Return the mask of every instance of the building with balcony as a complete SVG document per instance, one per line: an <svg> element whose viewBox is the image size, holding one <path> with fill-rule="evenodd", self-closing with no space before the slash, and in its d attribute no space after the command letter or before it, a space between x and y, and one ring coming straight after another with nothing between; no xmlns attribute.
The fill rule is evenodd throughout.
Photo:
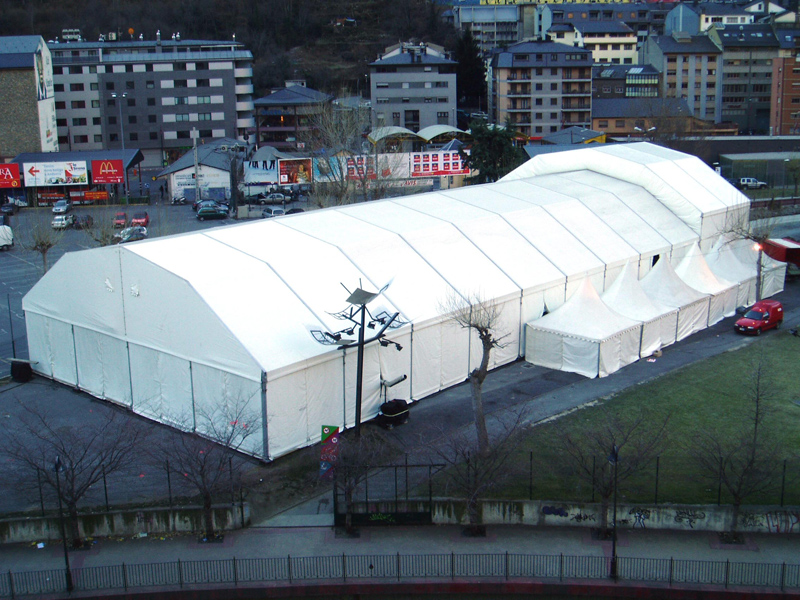
<svg viewBox="0 0 800 600"><path fill-rule="evenodd" d="M524 32L521 14L525 7L513 5L454 5L452 8L454 16L454 24L457 30L463 33L470 32L473 38L483 53L487 55L496 48L504 47L519 41L529 34Z"/></svg>
<svg viewBox="0 0 800 600"><path fill-rule="evenodd" d="M592 66L592 54L587 50L549 41L530 41L511 46L505 51L496 53L492 59L490 69L492 95L490 109L496 123L511 122L519 132L529 137L540 137L571 126L589 127L591 122Z"/></svg>
<svg viewBox="0 0 800 600"><path fill-rule="evenodd" d="M772 26L765 24L726 26L713 25L706 34L722 49L722 121L736 123L740 131L747 133L769 134L773 67L773 61L778 58L779 50L778 40Z"/></svg>
<svg viewBox="0 0 800 600"><path fill-rule="evenodd" d="M632 65L638 62L637 39L635 31L622 21L595 21L579 20L573 22L555 25L548 31L548 36L552 41L591 50L594 64L611 65Z"/></svg>
<svg viewBox="0 0 800 600"><path fill-rule="evenodd" d="M667 2L641 3L575 3L570 3L544 3L535 5L531 28L535 37L544 39L553 26L580 22L601 23L625 23L634 33L638 44L649 36L663 34L666 15L671 10L673 5Z"/></svg>
<svg viewBox="0 0 800 600"><path fill-rule="evenodd" d="M653 98L659 96L660 86L660 73L650 65L637 65L633 66L593 66L593 99L620 98Z"/></svg>
<svg viewBox="0 0 800 600"><path fill-rule="evenodd" d="M640 51L640 64L650 64L661 73L661 97L685 99L691 115L701 120L717 124L721 121L722 90L721 57L722 51L707 35L693 36L677 31L670 35L648 37Z"/></svg>
<svg viewBox="0 0 800 600"><path fill-rule="evenodd" d="M779 45L778 55L773 61L772 70L770 121L770 133L777 136L794 135L800 135L800 29L784 29L777 32L777 38Z"/></svg>
<svg viewBox="0 0 800 600"><path fill-rule="evenodd" d="M705 2L696 4L686 3L679 3L667 14L664 33L668 35L676 31L683 32L693 36L705 31L714 26L736 26L754 23L756 15L749 11L747 7L731 3Z"/></svg>
<svg viewBox="0 0 800 600"><path fill-rule="evenodd" d="M314 126L314 115L320 113L326 105L333 101L333 97L305 86L304 82L292 81L286 83L286 87L275 90L269 95L254 102L256 114L256 127L255 134L257 147L270 146L282 151L290 151L303 150Z"/></svg>
<svg viewBox="0 0 800 600"><path fill-rule="evenodd" d="M0 164L24 152L57 152L59 148L56 132L56 121L51 54L43 39L39 36L9 36L0 38Z"/></svg>
<svg viewBox="0 0 800 600"><path fill-rule="evenodd" d="M62 150L91 150L133 147L141 149L144 157L143 167L161 167L175 160L192 146L193 129L200 141L226 137L244 139L254 128L253 108L252 53L235 41L181 40L178 34L165 41L158 33L155 40L114 40L112 35L99 42L84 41L52 44L54 81L59 143Z"/></svg>
<svg viewBox="0 0 800 600"><path fill-rule="evenodd" d="M399 126L415 132L433 125L444 125L457 126L456 104L457 100L456 69L457 63L449 59L441 47L422 43L402 43L391 47L376 61L370 64L370 95L374 118L372 127Z"/></svg>

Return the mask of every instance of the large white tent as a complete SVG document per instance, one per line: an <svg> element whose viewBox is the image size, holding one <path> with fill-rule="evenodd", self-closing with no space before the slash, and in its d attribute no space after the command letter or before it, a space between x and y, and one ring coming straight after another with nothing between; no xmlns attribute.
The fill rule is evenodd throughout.
<svg viewBox="0 0 800 600"><path fill-rule="evenodd" d="M716 275L710 269L698 246L694 245L675 270L679 277L688 285L699 292L709 294L710 298L708 319L707 324L712 325L726 317L734 314L737 306L738 285Z"/></svg>
<svg viewBox="0 0 800 600"><path fill-rule="evenodd" d="M574 150L534 158L496 183L334 208L65 255L24 298L30 355L36 372L126 406L153 419L189 427L199 412L226 399L244 400L260 417L261 436L251 436L250 453L270 459L319 441L321 425L352 427L355 416L356 351L318 344L308 330L339 331L344 326L332 315L347 306L344 286L379 291L388 280L392 284L369 307L373 312L400 313L402 326L388 334L403 350L371 343L364 352L363 419L376 415L384 391L380 381L409 376L391 390L392 397L418 400L465 379L480 357L478 337L449 320L441 309L449 298L479 297L499 304L505 347L493 355L493 366L516 360L526 349L525 324L559 308L588 278L596 290L606 290L630 262L641 278L656 263L678 263L695 244L711 247L727 215L746 216L750 201L696 158L645 143Z"/></svg>

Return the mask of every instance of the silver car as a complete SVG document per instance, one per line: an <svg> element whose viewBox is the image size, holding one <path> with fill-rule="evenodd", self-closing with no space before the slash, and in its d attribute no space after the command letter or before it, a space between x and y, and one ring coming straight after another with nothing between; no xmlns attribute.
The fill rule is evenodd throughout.
<svg viewBox="0 0 800 600"><path fill-rule="evenodd" d="M72 207L71 203L67 200L58 200L53 206L52 210L53 214L64 214L70 211Z"/></svg>

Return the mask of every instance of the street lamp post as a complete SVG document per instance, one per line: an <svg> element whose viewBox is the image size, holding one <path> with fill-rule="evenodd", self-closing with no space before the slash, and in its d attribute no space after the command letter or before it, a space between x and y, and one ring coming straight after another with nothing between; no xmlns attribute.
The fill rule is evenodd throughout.
<svg viewBox="0 0 800 600"><path fill-rule="evenodd" d="M119 110L120 130L123 160L124 182L124 192L127 201L128 192L129 192L127 167L125 157L125 137L123 120L122 115L122 99L127 97L127 93L116 94L118 93L112 93L111 95L117 102Z"/></svg>
<svg viewBox="0 0 800 600"><path fill-rule="evenodd" d="M56 476L56 484L59 509L59 518L61 537L62 537L65 566L66 583L67 591L71 592L74 588L70 566L68 549L63 512L63 508L60 487L60 473L62 465L60 456L56 456L54 468Z"/></svg>
<svg viewBox="0 0 800 600"><path fill-rule="evenodd" d="M610 577L616 581L618 573L617 570L617 511L618 467L619 457L617 444L612 447L612 453L608 456L609 463L613 465L614 472L613 501L613 514L612 537L612 552L610 568Z"/></svg>

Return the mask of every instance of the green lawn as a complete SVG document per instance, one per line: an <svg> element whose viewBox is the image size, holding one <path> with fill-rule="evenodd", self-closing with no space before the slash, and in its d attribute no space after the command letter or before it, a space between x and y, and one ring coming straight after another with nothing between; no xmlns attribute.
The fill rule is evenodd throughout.
<svg viewBox="0 0 800 600"><path fill-rule="evenodd" d="M770 400L771 411L767 425L767 433L782 441L787 468L784 500L786 504L800 504L800 407L794 401L800 401L800 339L789 334L787 328L769 334L740 349L711 358L646 384L639 385L603 402L607 410L626 415L644 405L651 412L654 421L670 415L667 444L658 461L658 502L691 503L716 503L718 491L716 483L702 478L685 449L701 430L732 431L741 423L748 404L745 390L752 367L761 351L768 362L773 393ZM560 501L591 501L591 487L576 477L570 462L565 459L557 427L551 422L532 428L515 461L519 472L501 489L496 489L491 495L500 498L528 498L530 491L530 461L533 456L533 498ZM621 501L653 503L656 492L656 466L655 461L641 475L620 485ZM587 407L561 418L559 425L573 431L591 429L601 416L597 407ZM775 492L764 497L748 499L748 504L777 504L780 500L780 481ZM596 456L598 466L607 461L606 456ZM722 503L728 501L723 488Z"/></svg>

